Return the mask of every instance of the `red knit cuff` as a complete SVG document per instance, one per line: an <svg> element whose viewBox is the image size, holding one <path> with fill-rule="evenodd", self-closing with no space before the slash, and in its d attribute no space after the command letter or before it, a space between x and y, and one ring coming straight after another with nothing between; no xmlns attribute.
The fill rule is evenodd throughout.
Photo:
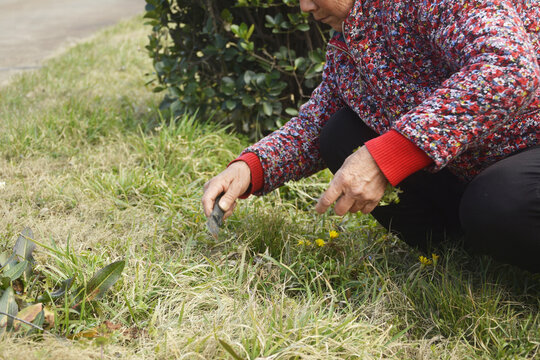
<svg viewBox="0 0 540 360"><path fill-rule="evenodd" d="M249 152L242 155L236 159L230 162L229 165L233 163L238 161L242 161L246 162L250 169L251 175L251 182L250 186L246 192L240 198L244 199L248 197L252 194L262 189L263 185L263 170L262 165L259 159L256 154Z"/></svg>
<svg viewBox="0 0 540 360"><path fill-rule="evenodd" d="M394 130L392 130L365 143L366 147L389 182L394 186L413 173L430 165L433 161L429 156L404 136Z"/></svg>

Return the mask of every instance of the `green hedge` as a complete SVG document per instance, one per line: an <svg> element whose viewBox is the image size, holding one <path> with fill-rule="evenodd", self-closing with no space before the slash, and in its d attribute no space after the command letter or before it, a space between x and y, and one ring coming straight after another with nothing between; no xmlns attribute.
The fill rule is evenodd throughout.
<svg viewBox="0 0 540 360"><path fill-rule="evenodd" d="M325 45L330 35L330 29L321 27L313 21L311 16L300 12L298 0L146 0L146 17L152 28L147 48L155 67L154 92L167 91L161 107L171 109L175 115L198 113L200 118L214 116L227 124L233 124L238 131L249 134L251 138L256 138L278 127L295 114L299 106L307 100L319 81L324 63Z"/></svg>

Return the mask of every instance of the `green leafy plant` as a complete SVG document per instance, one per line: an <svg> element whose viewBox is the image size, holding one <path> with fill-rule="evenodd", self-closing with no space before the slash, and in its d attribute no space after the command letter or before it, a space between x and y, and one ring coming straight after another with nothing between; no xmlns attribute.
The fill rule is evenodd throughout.
<svg viewBox="0 0 540 360"><path fill-rule="evenodd" d="M204 0L147 0L145 17L152 28L147 49L153 60L157 84L154 88L155 92L168 91L161 107L170 108L174 115L199 113L201 118L208 117L217 111L221 121L234 124L237 130L246 133L255 138L279 126L291 116L296 115L298 106L306 101L314 87L318 84L325 60L324 51L330 30L320 28L307 14L300 12L297 0L226 0L220 1Z"/></svg>
<svg viewBox="0 0 540 360"><path fill-rule="evenodd" d="M73 292L69 292L75 281L73 277L60 282L59 286L51 292L47 291L42 280L43 274L34 270L35 261L32 254L36 246L32 230L26 227L19 236L13 249L4 251L0 255L0 332L25 330L25 334L38 330L42 331L45 323L49 327L54 326L56 309L67 307L71 309L69 314L77 314L82 304L91 303L103 296L120 278L125 265L123 260L114 262L101 269L89 280L81 285Z"/></svg>

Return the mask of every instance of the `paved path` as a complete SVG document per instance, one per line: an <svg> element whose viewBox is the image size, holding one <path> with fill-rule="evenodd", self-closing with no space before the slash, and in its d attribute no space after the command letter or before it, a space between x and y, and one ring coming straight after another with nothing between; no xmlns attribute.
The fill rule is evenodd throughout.
<svg viewBox="0 0 540 360"><path fill-rule="evenodd" d="M97 30L114 24L120 20L131 17L144 11L145 1L141 0L0 0L0 86L7 83L11 75L20 71L39 68L43 60L55 53L59 49L89 36Z"/></svg>

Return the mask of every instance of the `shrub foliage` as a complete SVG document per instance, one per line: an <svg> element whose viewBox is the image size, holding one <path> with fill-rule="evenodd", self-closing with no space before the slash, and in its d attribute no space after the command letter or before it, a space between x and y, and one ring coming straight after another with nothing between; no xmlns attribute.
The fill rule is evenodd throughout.
<svg viewBox="0 0 540 360"><path fill-rule="evenodd" d="M318 84L325 61L324 52L330 29L323 29L307 14L301 12L297 0L146 0L146 16L152 28L147 48L155 67L154 92L167 91L162 107L171 109L175 115L192 114L198 111L201 118L212 116L217 111L220 119L255 138L279 126L291 116L295 115L299 105L306 101L314 87Z"/></svg>

